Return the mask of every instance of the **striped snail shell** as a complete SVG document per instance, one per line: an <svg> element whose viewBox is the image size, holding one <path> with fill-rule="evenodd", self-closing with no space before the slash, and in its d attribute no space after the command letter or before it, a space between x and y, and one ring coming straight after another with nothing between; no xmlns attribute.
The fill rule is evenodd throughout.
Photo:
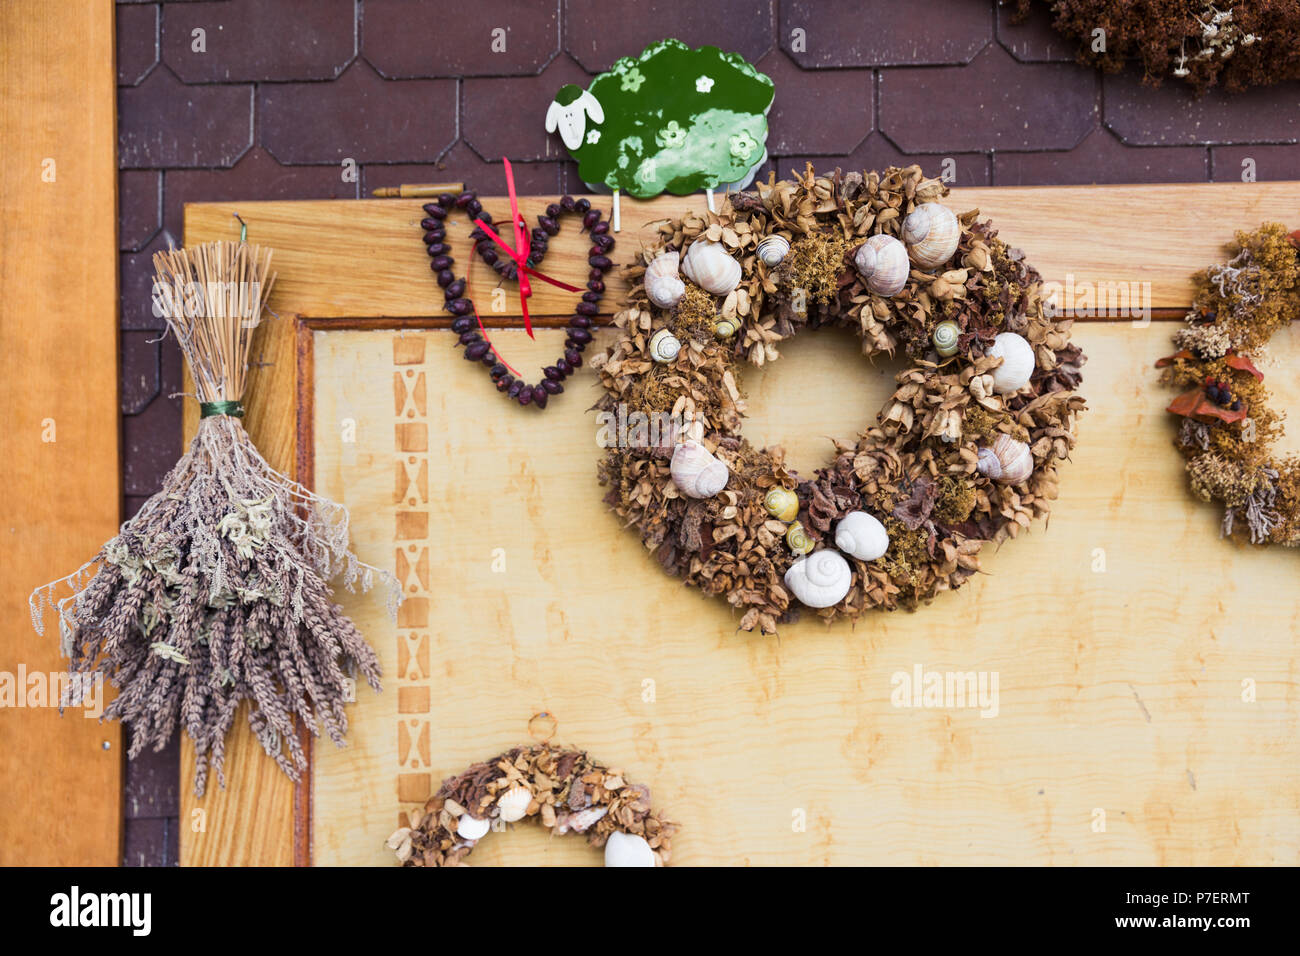
<svg viewBox="0 0 1300 956"><path fill-rule="evenodd" d="M981 474L1000 484L1009 485L1018 484L1028 479L1033 469L1033 455L1029 445L1004 433L999 433L992 447L979 447L977 469Z"/></svg>
<svg viewBox="0 0 1300 956"><path fill-rule="evenodd" d="M886 234L878 234L868 238L857 250L854 256L855 266L871 291L886 297L895 295L905 287L910 270L906 247L898 240Z"/></svg>
<svg viewBox="0 0 1300 956"><path fill-rule="evenodd" d="M739 323L735 320L728 318L722 318L714 325L714 333L716 338L721 341L728 339L735 335L739 328Z"/></svg>
<svg viewBox="0 0 1300 956"><path fill-rule="evenodd" d="M658 363L668 363L674 360L680 352L681 343L668 329L659 329L652 337L649 344L650 355Z"/></svg>
<svg viewBox="0 0 1300 956"><path fill-rule="evenodd" d="M847 560L837 551L825 549L796 561L785 574L784 581L800 602L811 608L826 608L839 603L848 593L852 579L852 572Z"/></svg>
<svg viewBox="0 0 1300 956"><path fill-rule="evenodd" d="M796 493L782 487L776 487L769 490L764 497L764 506L768 513L778 520L786 522L792 521L797 517L799 509L799 500Z"/></svg>
<svg viewBox="0 0 1300 956"><path fill-rule="evenodd" d="M960 237L960 225L956 216L947 206L937 202L927 202L917 206L904 220L902 228L902 239L907 245L912 260L923 269L930 269L948 262L956 251Z"/></svg>
<svg viewBox="0 0 1300 956"><path fill-rule="evenodd" d="M958 352L958 342L960 334L960 329L956 322L949 320L945 320L937 324L931 338L939 356L950 357Z"/></svg>
<svg viewBox="0 0 1300 956"><path fill-rule="evenodd" d="M812 551L815 546L815 541L808 535L801 522L794 522L787 530L785 537L787 544L795 555L805 555Z"/></svg>
<svg viewBox="0 0 1300 956"><path fill-rule="evenodd" d="M767 266L773 267L780 263L788 253L790 248L790 243L785 237L774 234L766 237L757 244L756 251L759 259Z"/></svg>
<svg viewBox="0 0 1300 956"><path fill-rule="evenodd" d="M709 293L719 296L724 296L733 290L740 282L742 270L739 262L719 243L700 238L692 242L681 261L681 271L688 278Z"/></svg>

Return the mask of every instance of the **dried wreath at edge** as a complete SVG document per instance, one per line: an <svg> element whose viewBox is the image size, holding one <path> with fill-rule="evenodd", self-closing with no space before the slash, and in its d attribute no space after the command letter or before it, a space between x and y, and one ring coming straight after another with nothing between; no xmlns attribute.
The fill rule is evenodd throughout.
<svg viewBox="0 0 1300 956"><path fill-rule="evenodd" d="M1141 62L1145 81L1157 85L1168 75L1188 83L1200 94L1218 83L1233 93L1254 86L1269 85L1300 77L1300 61L1294 54L1300 43L1300 0L1255 0L1245 3L1175 0L1040 0L1039 6L1050 6L1055 30L1077 44L1079 61L1115 73L1125 68L1133 59ZM1028 13L1032 0L1019 0L1012 20L1023 20ZM1105 48L1097 51L1095 30L1105 30Z"/></svg>
<svg viewBox="0 0 1300 956"><path fill-rule="evenodd" d="M886 556L868 563L852 559L853 585L841 603L817 612L828 621L874 608L912 608L958 586L979 570L983 543L1003 541L1048 512L1057 491L1056 465L1073 448L1076 416L1086 403L1075 393L1085 357L1069 340L1071 322L1054 320L1041 296L1040 276L973 210L960 216L961 240L949 271L930 275L913 268L903 291L890 299L871 293L845 258L869 235L885 232L897 237L903 218L917 203L941 199L949 191L940 181L924 178L919 166L816 178L810 165L798 181L770 182L733 198L716 213L663 224L658 245L643 252L643 262L703 235L722 243L742 264L741 284L725 297L720 313L741 326L729 341L714 340L712 307L690 283L686 295L667 313L649 304L644 285L644 264L632 267L628 307L614 318L620 335L607 352L592 359L607 393L597 407L686 416L731 473L726 490L705 501L680 496L669 474L669 448L612 447L598 469L609 506L632 526L668 572L743 611L740 628L772 633L798 609L782 578L794 559L781 537L787 528L764 510L763 494L777 486L798 491L799 521L814 541L828 543L836 520L860 508L882 516L891 540ZM740 433L745 407L738 376L745 359L757 366L778 357L776 345L802 329L837 325L858 329L867 355L903 348L915 365L897 376L898 389L873 426L854 443L837 442L835 460L807 479L786 468L781 448L755 449ZM1002 360L984 355L996 333L1014 331L1030 342L1038 365L1028 386L1010 397L995 394L989 372ZM994 484L977 472L978 450L1001 432L1031 444L1034 462L1031 477L1015 487ZM665 366L650 359L648 340L657 328L669 328L683 343L677 358ZM757 242L777 233L791 241L791 252L775 271L756 258ZM959 353L941 360L930 341L935 326L945 319L960 325ZM821 268L825 301L810 296L806 315L794 311L787 287L817 288Z"/></svg>
<svg viewBox="0 0 1300 956"><path fill-rule="evenodd" d="M559 836L571 832L584 834L590 846L600 848L616 830L643 838L655 852L659 863L668 864L671 856L671 836L679 829L652 808L648 786L627 782L621 770L602 766L580 750L558 749L544 744L514 748L488 761L475 764L458 776L447 778L425 805L423 813L413 826L399 828L386 842L405 867L461 865L477 843L457 834L459 819L466 813L482 821L499 819L498 801L509 792L523 787L531 795L520 821L536 820Z"/></svg>
<svg viewBox="0 0 1300 956"><path fill-rule="evenodd" d="M1289 235L1280 224L1266 224L1253 233L1237 232L1235 255L1228 262L1208 268L1197 277L1197 290L1186 324L1173 338L1180 351L1159 361L1163 383L1186 389L1167 409L1184 420L1174 442L1186 459L1192 491L1202 501L1223 503L1222 536L1247 535L1252 543L1300 546L1300 456L1275 459L1270 446L1283 433L1282 416L1268 407L1268 393L1259 370L1270 337L1300 313L1300 230Z"/></svg>

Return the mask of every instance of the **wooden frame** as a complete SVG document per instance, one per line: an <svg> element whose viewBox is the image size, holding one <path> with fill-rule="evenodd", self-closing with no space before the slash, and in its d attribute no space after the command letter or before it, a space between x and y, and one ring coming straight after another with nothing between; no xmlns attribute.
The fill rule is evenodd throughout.
<svg viewBox="0 0 1300 956"><path fill-rule="evenodd" d="M310 486L313 481L313 334L320 330L446 328L450 319L432 312L438 305L418 236L422 202L414 200L202 203L186 206L186 238L189 243L237 235L236 212L248 224L250 240L274 247L278 280L271 306L282 314L267 324L257 351L263 364L253 379L245 425L270 462ZM955 190L951 202L960 211L976 206L996 223L1005 239L1027 250L1047 281L1076 284L1126 282L1149 283L1150 318L1179 318L1190 300L1191 274L1219 258L1232 229L1295 216L1300 183L977 189ZM296 787L285 779L238 723L227 757L228 790L211 789L202 801L187 792L193 757L187 741L184 752L182 819L202 809L206 827L201 840L182 826L182 864L311 864L313 851L311 770ZM646 203L624 202L615 257L625 261L661 220L704 207L702 197L665 197ZM539 327L562 325L564 298L542 288L530 305ZM484 317L491 327L518 327L518 302L509 296L502 311ZM562 234L551 246L560 263L584 255L585 246ZM461 218L448 227L458 264L467 262L467 228ZM520 202L525 217L534 216L551 198L526 197ZM492 275L478 262L470 273L473 286L489 288ZM612 273L606 303L618 303L624 287ZM499 220L508 207L503 197L483 201ZM197 411L187 402L186 435L192 434Z"/></svg>

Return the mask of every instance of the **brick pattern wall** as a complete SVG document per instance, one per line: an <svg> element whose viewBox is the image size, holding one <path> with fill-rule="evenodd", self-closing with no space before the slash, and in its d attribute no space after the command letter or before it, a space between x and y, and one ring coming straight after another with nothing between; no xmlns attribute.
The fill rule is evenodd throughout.
<svg viewBox="0 0 1300 956"><path fill-rule="evenodd" d="M1152 90L1134 72L1104 76L1078 65L1041 11L1017 26L995 0L690 0L652 3L617 0L183 0L162 3L120 0L117 7L124 484L128 516L155 490L181 451L181 357L149 309L150 256L183 236L182 208L190 200L361 198L379 186L453 179L493 192L502 190L501 156L511 156L519 190L546 194L584 191L575 169L542 126L547 104L561 84L579 83L665 35L739 51L777 82L769 136L770 163L784 175L811 159L817 167L873 168L918 161L934 174L950 159L957 186L1236 180L1249 158L1260 180L1300 179L1300 85L1290 84L1233 96L1215 92L1199 100L1174 83ZM176 745L128 764L125 863L175 864L178 840L178 754ZM504 30L505 51L491 52L496 30Z"/></svg>

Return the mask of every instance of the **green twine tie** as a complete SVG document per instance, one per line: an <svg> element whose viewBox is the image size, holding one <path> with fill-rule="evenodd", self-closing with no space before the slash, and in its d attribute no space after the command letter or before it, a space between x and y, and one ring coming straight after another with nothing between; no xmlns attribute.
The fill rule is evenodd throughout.
<svg viewBox="0 0 1300 956"><path fill-rule="evenodd" d="M244 415L244 410L239 400L222 400L210 402L200 402L200 419L221 415L227 415L241 419Z"/></svg>

